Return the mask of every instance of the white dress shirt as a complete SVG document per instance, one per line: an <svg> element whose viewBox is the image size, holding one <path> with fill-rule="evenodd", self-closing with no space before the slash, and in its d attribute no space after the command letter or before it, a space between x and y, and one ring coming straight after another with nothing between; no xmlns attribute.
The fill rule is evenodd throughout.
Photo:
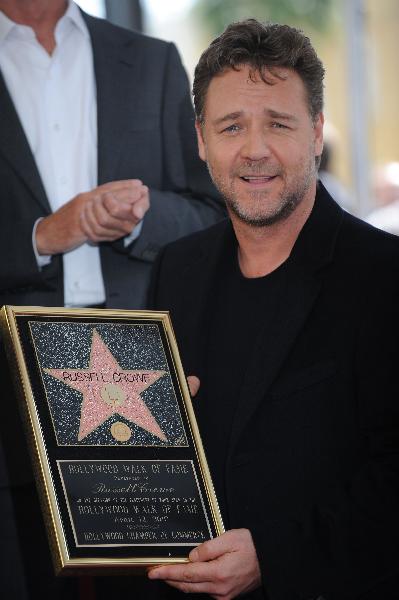
<svg viewBox="0 0 399 600"><path fill-rule="evenodd" d="M51 57L37 40L33 30L29 27L14 23L0 11L0 68L27 138L43 182L52 211L55 211L78 194L93 189L97 184L97 116L96 93L91 42L86 25L78 8L70 1L66 13L57 23L55 31L56 47ZM87 243L63 255L64 269L64 302L66 306L84 306L105 302L105 293L98 246ZM51 257L39 257L39 267L50 261Z"/></svg>

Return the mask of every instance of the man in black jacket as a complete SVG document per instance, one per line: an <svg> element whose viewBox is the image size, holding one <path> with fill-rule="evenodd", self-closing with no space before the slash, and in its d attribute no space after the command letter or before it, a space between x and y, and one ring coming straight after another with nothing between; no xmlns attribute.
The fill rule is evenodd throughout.
<svg viewBox="0 0 399 600"><path fill-rule="evenodd" d="M201 383L194 404L227 532L191 551L191 564L155 568L149 578L165 580L179 590L228 599L243 594L270 600L378 600L399 598L399 478L399 407L397 387L399 240L376 230L341 210L317 180L317 166L322 149L324 69L307 37L292 27L248 21L231 25L203 54L196 69L194 91L200 156L206 161L214 181L225 198L230 220L168 246L157 263L152 294L153 307L170 310L186 373L196 375Z"/></svg>

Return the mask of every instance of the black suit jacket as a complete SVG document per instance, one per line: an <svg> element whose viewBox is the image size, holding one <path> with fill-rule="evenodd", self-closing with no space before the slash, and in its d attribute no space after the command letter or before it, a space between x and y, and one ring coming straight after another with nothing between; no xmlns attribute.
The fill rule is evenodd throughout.
<svg viewBox="0 0 399 600"><path fill-rule="evenodd" d="M92 42L97 95L98 133L98 184L121 179L140 178L150 189L150 208L144 219L140 237L126 251L122 242L100 244L101 262L105 285L107 306L118 308L139 308L143 306L149 280L151 265L161 247L166 243L216 222L224 212L204 165L198 157L194 127L194 119L187 78L174 45L119 28L107 22L84 14ZM3 258L0 268L0 304L63 306L63 277L61 256L54 256L50 265L39 271L32 247L32 230L34 221L51 213L49 202L25 135L0 72L0 168L1 192L0 253Z"/></svg>
<svg viewBox="0 0 399 600"><path fill-rule="evenodd" d="M320 185L313 211L304 227L289 258L283 299L273 323L259 314L259 335L252 348L242 349L252 357L240 393L228 448L225 478L229 526L251 529L261 566L264 596L271 600L302 600L321 596L327 600L398 598L399 540L399 395L397 381L398 349L399 239L374 229L340 209ZM213 301L213 288L222 267L223 250L232 232L229 220L166 247L157 263L152 292L153 307L170 310L186 373L202 376L207 348L207 337ZM201 402L200 392L193 405Z"/></svg>

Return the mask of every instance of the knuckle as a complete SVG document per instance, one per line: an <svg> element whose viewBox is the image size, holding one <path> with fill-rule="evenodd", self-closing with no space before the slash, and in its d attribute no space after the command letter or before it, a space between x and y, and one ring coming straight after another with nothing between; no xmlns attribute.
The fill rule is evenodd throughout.
<svg viewBox="0 0 399 600"><path fill-rule="evenodd" d="M118 202L114 194L105 194L103 200L103 206L108 213L113 214L117 210L118 206Z"/></svg>
<svg viewBox="0 0 399 600"><path fill-rule="evenodd" d="M227 579L226 575L219 571L218 570L215 574L215 580L221 589L223 589L226 587Z"/></svg>
<svg viewBox="0 0 399 600"><path fill-rule="evenodd" d="M190 571L186 571L184 574L184 581L188 583L192 583L192 582L194 578L194 574Z"/></svg>
<svg viewBox="0 0 399 600"><path fill-rule="evenodd" d="M105 192L102 194L103 202L103 203L107 205L111 205L113 203L114 195L113 193L109 192Z"/></svg>
<svg viewBox="0 0 399 600"><path fill-rule="evenodd" d="M117 207L115 203L110 203L107 207L108 212L111 217L116 218L118 217L118 212Z"/></svg>
<svg viewBox="0 0 399 600"><path fill-rule="evenodd" d="M211 549L212 547L209 542L210 541L206 541L200 545L197 549L197 551L201 553L202 560L207 560L211 553Z"/></svg>
<svg viewBox="0 0 399 600"><path fill-rule="evenodd" d="M101 195L96 191L92 193L89 193L87 200L87 203L96 204L101 200Z"/></svg>
<svg viewBox="0 0 399 600"><path fill-rule="evenodd" d="M92 227L92 235L97 237L101 235L101 230L98 224L99 223L94 223Z"/></svg>
<svg viewBox="0 0 399 600"><path fill-rule="evenodd" d="M140 195L136 192L138 191L129 190L129 191L126 197L127 202L133 204L137 203L140 199Z"/></svg>
<svg viewBox="0 0 399 600"><path fill-rule="evenodd" d="M97 224L96 229L98 233L100 229L101 228L106 228L108 223L108 219L107 219L106 215L99 215L97 218Z"/></svg>
<svg viewBox="0 0 399 600"><path fill-rule="evenodd" d="M112 191L115 187L116 183L114 182L109 182L102 184L94 189L98 190L98 193L104 194Z"/></svg>

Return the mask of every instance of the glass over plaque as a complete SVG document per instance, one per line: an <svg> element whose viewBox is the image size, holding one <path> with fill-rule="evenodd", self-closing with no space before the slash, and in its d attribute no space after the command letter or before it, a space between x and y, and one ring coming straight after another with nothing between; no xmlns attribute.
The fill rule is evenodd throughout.
<svg viewBox="0 0 399 600"><path fill-rule="evenodd" d="M30 442L38 487L46 520L55 567L58 574L70 574L78 571L109 573L133 568L140 569L156 564L184 562L193 547L222 533L223 528L168 313L159 312L59 309L7 306L2 309L2 325L8 356L12 367Z"/></svg>

